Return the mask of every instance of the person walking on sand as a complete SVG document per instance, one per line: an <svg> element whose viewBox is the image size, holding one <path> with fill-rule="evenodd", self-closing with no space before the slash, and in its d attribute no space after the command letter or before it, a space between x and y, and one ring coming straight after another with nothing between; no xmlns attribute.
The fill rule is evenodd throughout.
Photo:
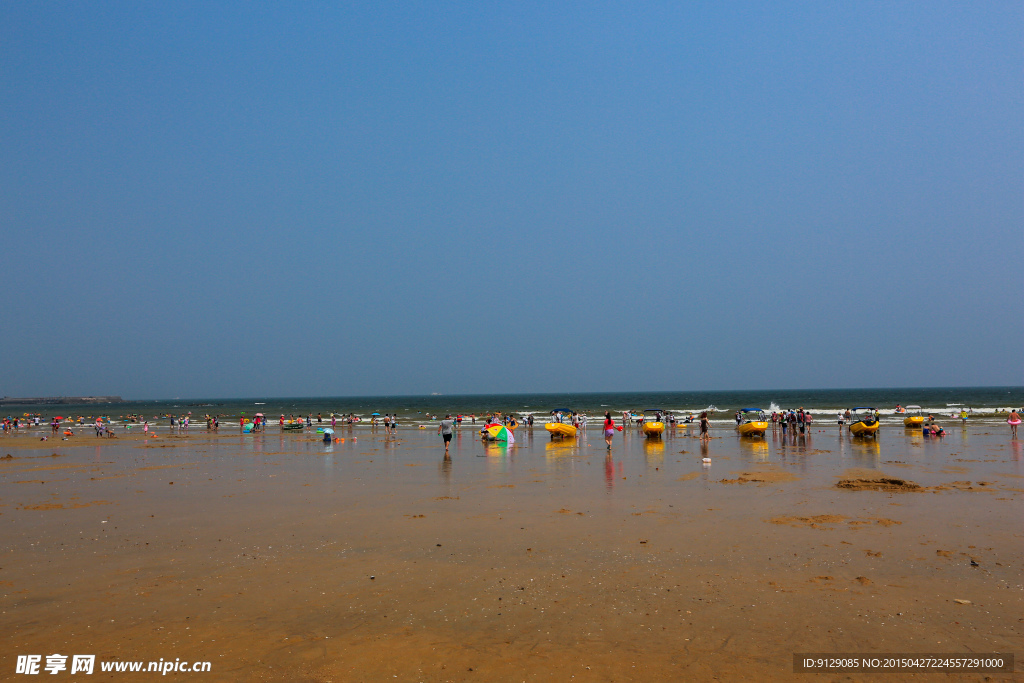
<svg viewBox="0 0 1024 683"><path fill-rule="evenodd" d="M1021 422L1020 414L1016 410L1011 410L1008 419L1008 423L1011 428L1011 439L1017 439L1017 432L1018 426Z"/></svg>
<svg viewBox="0 0 1024 683"><path fill-rule="evenodd" d="M700 416L700 437L701 441L704 441L710 439L709 430L709 421L707 411L703 411Z"/></svg>
<svg viewBox="0 0 1024 683"><path fill-rule="evenodd" d="M438 432L442 436L445 448L445 458L449 457L449 446L452 438L454 422L453 421L450 414L447 414L444 419L439 423Z"/></svg>
<svg viewBox="0 0 1024 683"><path fill-rule="evenodd" d="M612 439L614 434L615 428L613 419L611 418L610 411L606 411L604 426L604 436L607 448L610 452L612 445Z"/></svg>

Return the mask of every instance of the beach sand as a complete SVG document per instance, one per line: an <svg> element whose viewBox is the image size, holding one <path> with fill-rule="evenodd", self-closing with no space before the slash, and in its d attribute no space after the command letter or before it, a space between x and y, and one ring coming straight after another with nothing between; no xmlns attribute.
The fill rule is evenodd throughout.
<svg viewBox="0 0 1024 683"><path fill-rule="evenodd" d="M11 678L19 654L95 654L98 660L210 660L211 673L175 675L203 681L548 680L617 681L791 679L794 653L1021 652L1024 612L1022 536L1023 448L1001 429L976 424L938 440L890 427L873 443L818 429L809 439L749 441L721 429L705 448L683 429L654 444L635 433L616 434L611 459L595 429L576 445L550 442L545 430L519 431L517 447L484 446L469 427L454 438L450 463L434 430L405 429L391 441L366 429L338 429L345 442L324 446L315 435L192 431L191 435L76 437L66 441L23 435L0 438L0 672ZM94 680L149 680L154 674L100 673ZM830 674L826 680L877 680L878 674ZM988 674L991 680L1020 680L1022 674ZM980 680L979 674L948 674L952 680Z"/></svg>

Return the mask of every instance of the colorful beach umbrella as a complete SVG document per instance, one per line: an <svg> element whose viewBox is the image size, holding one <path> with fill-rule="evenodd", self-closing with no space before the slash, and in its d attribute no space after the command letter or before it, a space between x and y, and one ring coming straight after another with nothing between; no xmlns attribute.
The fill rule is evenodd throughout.
<svg viewBox="0 0 1024 683"><path fill-rule="evenodd" d="M487 435L490 440L500 441L504 441L510 444L514 444L514 434L504 426L500 424L492 424L486 426L485 429Z"/></svg>

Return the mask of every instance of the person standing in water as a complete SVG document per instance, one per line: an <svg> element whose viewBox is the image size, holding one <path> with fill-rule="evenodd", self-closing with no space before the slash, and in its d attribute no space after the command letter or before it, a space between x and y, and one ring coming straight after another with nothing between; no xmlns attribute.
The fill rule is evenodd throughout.
<svg viewBox="0 0 1024 683"><path fill-rule="evenodd" d="M1021 418L1017 410L1011 410L1008 419L1008 423L1011 428L1011 439L1017 439L1017 432L1018 426L1021 422Z"/></svg>
<svg viewBox="0 0 1024 683"><path fill-rule="evenodd" d="M438 432L443 438L445 449L445 457L449 458L449 446L452 438L454 422L452 421L450 413L439 423Z"/></svg>
<svg viewBox="0 0 1024 683"><path fill-rule="evenodd" d="M612 444L612 439L614 434L615 428L613 419L611 418L610 411L606 411L604 426L604 436L608 451L611 450Z"/></svg>

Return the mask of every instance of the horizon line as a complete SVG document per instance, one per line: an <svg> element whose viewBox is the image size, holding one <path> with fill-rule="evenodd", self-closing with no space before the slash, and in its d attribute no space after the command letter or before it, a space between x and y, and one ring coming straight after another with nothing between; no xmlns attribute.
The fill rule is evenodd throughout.
<svg viewBox="0 0 1024 683"><path fill-rule="evenodd" d="M584 391L535 391L472 393L439 393L323 395L289 396L228 396L216 397L208 396L140 399L122 398L123 403L217 400L224 401L243 401L257 399L281 401L285 400L391 398L419 398L448 397L459 398L488 396L563 395L640 394L734 393L747 392L768 392L772 391L787 392L812 391L903 391L948 389L971 390L983 389L987 390L1006 389L1024 391L1024 385L937 385L931 386L887 387L842 387L747 389L626 390Z"/></svg>

